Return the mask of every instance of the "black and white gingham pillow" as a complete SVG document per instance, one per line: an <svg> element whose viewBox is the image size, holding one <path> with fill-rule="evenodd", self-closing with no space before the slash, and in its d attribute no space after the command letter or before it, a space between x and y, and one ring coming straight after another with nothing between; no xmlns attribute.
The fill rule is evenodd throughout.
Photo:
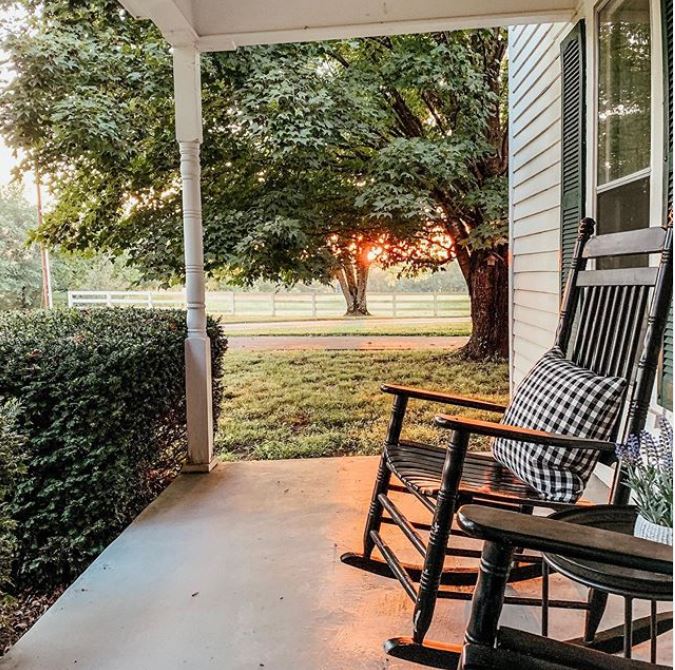
<svg viewBox="0 0 675 670"><path fill-rule="evenodd" d="M555 347L542 357L519 385L502 419L501 423L584 438L610 440L615 421L621 409L626 383L623 378L599 376L587 369L579 367L564 358L560 349ZM494 458L550 501L575 502L581 495L597 461L598 452L547 446L499 438L492 445Z"/></svg>

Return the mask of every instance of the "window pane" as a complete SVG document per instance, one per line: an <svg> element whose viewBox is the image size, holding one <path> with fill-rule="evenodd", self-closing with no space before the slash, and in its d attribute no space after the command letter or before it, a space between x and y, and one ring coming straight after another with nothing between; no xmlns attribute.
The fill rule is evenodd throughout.
<svg viewBox="0 0 675 670"><path fill-rule="evenodd" d="M602 185L650 166L651 51L650 36L650 0L612 0L598 13L598 184Z"/></svg>
<svg viewBox="0 0 675 670"><path fill-rule="evenodd" d="M649 227L650 181L649 176L598 194L597 199L597 225L599 234L603 234L627 231ZM645 255L637 255L614 259L598 259L598 268L605 269L627 267L646 266L649 258Z"/></svg>

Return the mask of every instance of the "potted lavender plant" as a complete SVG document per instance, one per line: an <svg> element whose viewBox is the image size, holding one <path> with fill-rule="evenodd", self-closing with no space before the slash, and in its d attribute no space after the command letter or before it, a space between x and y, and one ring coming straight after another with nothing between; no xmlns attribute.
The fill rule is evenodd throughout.
<svg viewBox="0 0 675 670"><path fill-rule="evenodd" d="M619 455L627 469L627 485L631 488L633 500L639 510L634 532L635 536L669 545L673 543L673 428L664 416L658 420L659 436L643 431L638 435L631 435L625 444L619 447Z"/></svg>

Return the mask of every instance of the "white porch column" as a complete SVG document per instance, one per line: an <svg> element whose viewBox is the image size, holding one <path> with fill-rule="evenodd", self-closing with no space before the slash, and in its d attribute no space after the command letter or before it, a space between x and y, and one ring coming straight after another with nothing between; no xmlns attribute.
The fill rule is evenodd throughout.
<svg viewBox="0 0 675 670"><path fill-rule="evenodd" d="M173 53L176 124L176 137L179 145L182 188L183 220L188 335L185 346L188 448L188 462L183 470L189 472L209 472L215 463L213 456L213 426L210 344L206 329L205 289L199 155L202 138L201 90L199 52L194 46L174 47Z"/></svg>

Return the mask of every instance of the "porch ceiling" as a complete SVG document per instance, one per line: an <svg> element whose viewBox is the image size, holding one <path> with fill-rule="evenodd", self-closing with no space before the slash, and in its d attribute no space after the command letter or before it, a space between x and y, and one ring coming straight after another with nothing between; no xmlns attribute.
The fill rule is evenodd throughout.
<svg viewBox="0 0 675 670"><path fill-rule="evenodd" d="M510 25L528 23L563 21L571 19L575 5L575 0L452 0L342 0L336 2L319 2L313 0L147 0L119 0L134 17L150 19L157 25L169 42L175 46L195 45L201 51L231 50L243 45L323 40L330 39Z"/></svg>

